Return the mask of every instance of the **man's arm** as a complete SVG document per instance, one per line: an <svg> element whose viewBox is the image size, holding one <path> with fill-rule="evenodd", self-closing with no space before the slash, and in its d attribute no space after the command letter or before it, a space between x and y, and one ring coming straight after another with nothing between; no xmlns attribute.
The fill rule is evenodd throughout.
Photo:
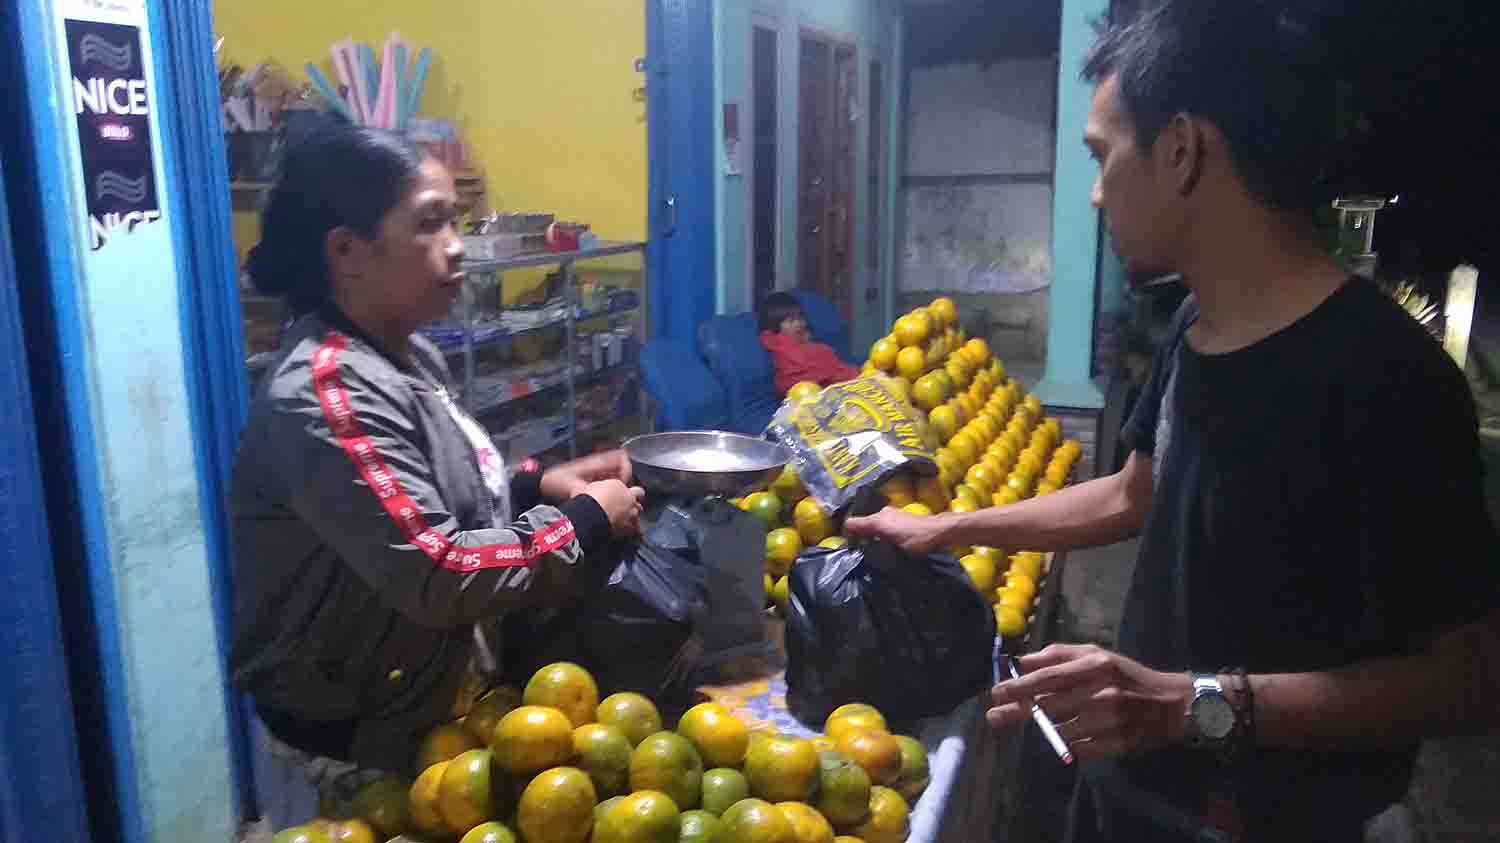
<svg viewBox="0 0 1500 843"><path fill-rule="evenodd" d="M1249 676L1254 698L1256 746L1309 749L1353 749L1405 745L1436 736L1500 733L1500 616L1500 610L1440 637L1427 651L1410 657L1366 661L1333 671ZM1030 699L1039 701L1075 754L1083 758L1106 758L1184 742L1186 733L1186 713L1193 691L1187 674L1153 671L1123 656L1091 645L1054 645L1018 661L1027 674L994 687L988 721L997 728L1018 724L1030 718ZM1219 677L1227 690L1236 687L1231 677Z"/></svg>
<svg viewBox="0 0 1500 843"><path fill-rule="evenodd" d="M895 543L912 553L925 553L948 547L978 545L1041 551L1056 551L1107 544L1130 538L1140 532L1150 508L1153 488L1151 455L1133 451L1124 467L1115 474L1068 487L1053 494L1002 507L987 508L975 512L917 516L891 508L865 518L849 518L845 534L852 537L876 537Z"/></svg>

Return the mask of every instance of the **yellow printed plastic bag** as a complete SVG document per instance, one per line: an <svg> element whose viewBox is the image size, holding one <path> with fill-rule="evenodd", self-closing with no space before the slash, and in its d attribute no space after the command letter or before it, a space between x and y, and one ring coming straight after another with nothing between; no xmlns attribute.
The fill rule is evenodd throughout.
<svg viewBox="0 0 1500 843"><path fill-rule="evenodd" d="M845 509L864 490L876 487L895 471L905 469L926 475L937 474L932 437L923 415L897 393L886 376L868 375L826 387L815 399L783 402L767 429L767 435L789 448L793 454L793 465L804 486L825 510L836 513Z"/></svg>

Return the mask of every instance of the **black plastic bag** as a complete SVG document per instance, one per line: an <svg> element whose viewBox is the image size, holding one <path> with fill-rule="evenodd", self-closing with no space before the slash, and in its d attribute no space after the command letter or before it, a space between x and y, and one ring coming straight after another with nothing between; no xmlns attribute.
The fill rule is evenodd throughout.
<svg viewBox="0 0 1500 843"><path fill-rule="evenodd" d="M554 661L574 661L591 671L603 693L634 691L655 699L683 692L670 686L691 673L694 631L706 607L705 571L696 562L653 544L640 540L616 543L612 549L619 559L613 568L601 566L609 574L590 583L579 601L565 609L521 611L506 617L503 627L503 672L507 680L522 688L535 670Z"/></svg>
<svg viewBox="0 0 1500 843"><path fill-rule="evenodd" d="M803 723L820 725L837 706L858 701L873 705L894 721L905 721L944 714L988 687L992 680L992 651L996 628L992 610L974 588L961 566L949 556L916 557L882 541L863 545L804 553L791 570L786 628L788 708Z"/></svg>

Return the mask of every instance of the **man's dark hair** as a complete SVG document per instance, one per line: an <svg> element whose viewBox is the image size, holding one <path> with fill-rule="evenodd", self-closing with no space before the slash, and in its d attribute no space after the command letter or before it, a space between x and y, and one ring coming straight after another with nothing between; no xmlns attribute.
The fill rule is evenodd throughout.
<svg viewBox="0 0 1500 843"><path fill-rule="evenodd" d="M791 294L784 292L774 292L767 295L763 300L758 310L759 325L762 331L776 332L780 330L782 321L794 315L802 313L803 309L799 301Z"/></svg>
<svg viewBox="0 0 1500 843"><path fill-rule="evenodd" d="M1121 100L1135 128L1137 143L1146 151L1173 117L1183 113L1213 123L1225 134L1238 173L1251 191L1266 204L1282 210L1308 210L1328 198L1322 176L1334 141L1339 90L1329 51L1312 36L1306 20L1297 20L1285 5L1271 0L1158 0L1127 20L1105 23L1083 67L1083 78L1095 83L1117 75Z"/></svg>

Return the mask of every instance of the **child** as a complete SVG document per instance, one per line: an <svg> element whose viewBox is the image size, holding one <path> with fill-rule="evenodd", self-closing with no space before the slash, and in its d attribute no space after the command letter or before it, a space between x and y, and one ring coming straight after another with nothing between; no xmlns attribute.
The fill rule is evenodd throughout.
<svg viewBox="0 0 1500 843"><path fill-rule="evenodd" d="M777 292L766 296L759 310L760 338L775 362L775 387L783 396L795 384L808 380L823 386L857 377L859 369L840 360L829 345L814 342L798 299L787 293Z"/></svg>

